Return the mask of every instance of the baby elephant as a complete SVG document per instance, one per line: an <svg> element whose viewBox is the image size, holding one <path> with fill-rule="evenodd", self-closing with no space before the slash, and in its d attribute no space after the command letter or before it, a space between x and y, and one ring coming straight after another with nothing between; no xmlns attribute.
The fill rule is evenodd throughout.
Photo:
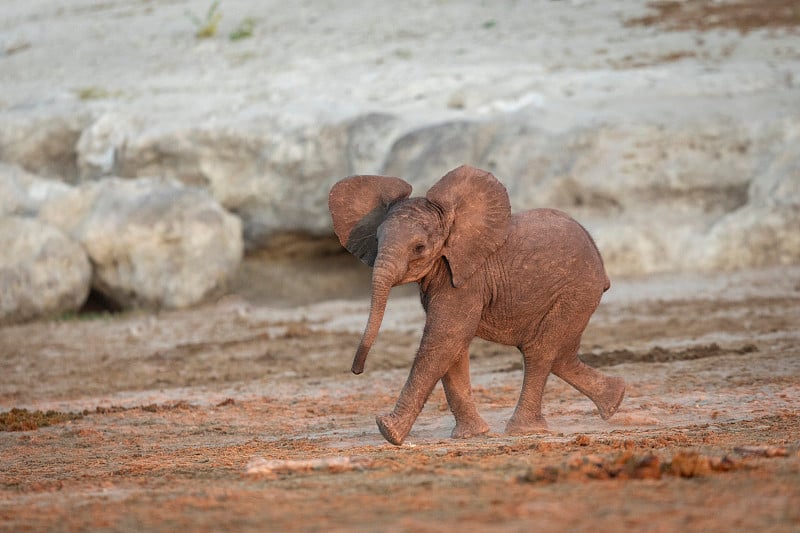
<svg viewBox="0 0 800 533"><path fill-rule="evenodd" d="M607 376L581 362L577 356L581 336L603 293L611 286L598 250L586 230L566 214L553 209L538 209L511 215L509 198L504 186L491 173L464 165L449 172L422 197L409 198L412 187L399 178L363 175L346 178L334 185L328 199L334 230L343 246L365 263L373 267L371 305L368 322L351 369L356 374L363 372L366 356L377 335L391 286L418 281L427 323L409 376L392 412L376 418L381 433L391 444L402 444L439 379L456 422L452 437L465 438L486 433L489 427L477 412L471 393L468 348L474 336L519 348L524 360L524 381L516 408L505 429L510 434L529 434L546 428L541 402L547 378L551 371L594 401L603 420L613 416L622 400L625 387L623 379Z"/></svg>

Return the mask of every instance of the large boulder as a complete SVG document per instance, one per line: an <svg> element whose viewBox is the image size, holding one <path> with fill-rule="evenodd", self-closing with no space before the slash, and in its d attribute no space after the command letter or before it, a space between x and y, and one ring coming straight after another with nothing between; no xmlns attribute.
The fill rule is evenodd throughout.
<svg viewBox="0 0 800 533"><path fill-rule="evenodd" d="M91 266L84 250L81 245L53 226L35 219L11 216L0 216L0 266L0 322L13 322L78 310L88 297L91 281Z"/></svg>
<svg viewBox="0 0 800 533"><path fill-rule="evenodd" d="M174 181L149 178L132 180L109 178L98 182L85 184L42 206L38 216L54 225L60 227L84 246L94 266L93 287L122 308L175 308L189 306L221 291L238 268L243 254L242 230L239 219L227 212L202 189L185 186Z"/></svg>
<svg viewBox="0 0 800 533"><path fill-rule="evenodd" d="M0 161L18 165L39 175L58 179L72 183L78 179L76 144L87 121L87 113L83 110L68 109L48 110L23 110L3 113L0 129Z"/></svg>
<svg viewBox="0 0 800 533"><path fill-rule="evenodd" d="M0 162L0 215L36 216L42 204L69 192L72 187L60 181L52 179L46 179L31 173L15 165Z"/></svg>
<svg viewBox="0 0 800 533"><path fill-rule="evenodd" d="M379 170L398 126L396 118L383 114L368 114L338 123L295 127L262 121L229 127L206 128L188 125L133 126L131 121L122 123L101 118L83 135L79 147L79 162L87 178L112 167L120 176L134 178L157 175L172 178L188 185L206 188L221 205L241 217L247 248L256 249L268 243L274 235L284 232L303 232L322 234L330 231L330 218L327 208L328 191L335 181L351 173Z"/></svg>
<svg viewBox="0 0 800 533"><path fill-rule="evenodd" d="M706 270L731 270L748 267L800 264L800 148L800 124L789 135L789 142L771 158L766 170L751 182L748 192L748 204L724 216L712 227L700 248L700 266Z"/></svg>
<svg viewBox="0 0 800 533"><path fill-rule="evenodd" d="M701 264L702 270L714 271L723 270L733 270L750 267L762 267L800 264L800 205L765 207L749 205L721 219L712 229L705 240Z"/></svg>
<svg viewBox="0 0 800 533"><path fill-rule="evenodd" d="M449 122L410 131L399 138L391 148L383 173L408 178L418 195L436 181L443 171L464 161L492 171L506 184L515 211L545 206L563 209L584 223L593 234L613 276L681 270L711 270L782 264L800 260L795 244L798 234L796 198L798 186L798 125L794 117L768 123L743 123L724 117L666 123L602 124L554 132L534 127L535 120L523 115L500 122Z"/></svg>

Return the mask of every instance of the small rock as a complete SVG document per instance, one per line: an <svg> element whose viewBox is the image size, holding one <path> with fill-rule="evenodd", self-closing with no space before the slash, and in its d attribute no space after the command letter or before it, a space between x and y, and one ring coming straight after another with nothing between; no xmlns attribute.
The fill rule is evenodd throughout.
<svg viewBox="0 0 800 533"><path fill-rule="evenodd" d="M755 456L772 458L773 457L784 457L788 456L788 450L784 447L777 447L764 445L762 446L740 446L734 448L734 452L743 456Z"/></svg>
<svg viewBox="0 0 800 533"><path fill-rule="evenodd" d="M559 479L560 471L556 466L545 466L543 467L531 468L524 474L517 478L518 482L534 483L538 483L542 482L547 483L554 483Z"/></svg>
<svg viewBox="0 0 800 533"><path fill-rule="evenodd" d="M293 459L269 459L258 457L251 460L246 467L246 473L252 475L265 475L271 477L275 477L280 474L286 474L300 472L322 472L335 473L353 470L362 470L368 468L372 465L372 459L365 457L345 457L335 457L291 460Z"/></svg>
<svg viewBox="0 0 800 533"><path fill-rule="evenodd" d="M652 454L648 454L643 457L638 459L634 462L629 476L636 479L660 479L662 474L661 469L661 463L658 457Z"/></svg>
<svg viewBox="0 0 800 533"><path fill-rule="evenodd" d="M727 455L721 458L711 458L710 463L711 469L715 471L725 472L736 469L740 465Z"/></svg>
<svg viewBox="0 0 800 533"><path fill-rule="evenodd" d="M76 146L78 168L81 180L89 180L114 174L123 149L132 127L128 118L114 112L107 112L99 117L94 123L82 131Z"/></svg>
<svg viewBox="0 0 800 533"><path fill-rule="evenodd" d="M589 436L582 434L579 435L577 435L574 442L578 445L581 446L587 446L591 444L592 440Z"/></svg>
<svg viewBox="0 0 800 533"><path fill-rule="evenodd" d="M668 470L673 474L678 476L687 478L703 476L709 474L712 470L710 461L708 457L699 454L696 452L689 451L685 452L679 452L673 457Z"/></svg>

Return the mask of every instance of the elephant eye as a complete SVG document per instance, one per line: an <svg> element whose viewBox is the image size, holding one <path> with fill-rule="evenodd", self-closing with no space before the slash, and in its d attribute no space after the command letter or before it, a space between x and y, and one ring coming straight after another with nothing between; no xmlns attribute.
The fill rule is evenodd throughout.
<svg viewBox="0 0 800 533"><path fill-rule="evenodd" d="M420 243L414 246L414 253L418 255L420 255L424 252L426 248L425 244Z"/></svg>

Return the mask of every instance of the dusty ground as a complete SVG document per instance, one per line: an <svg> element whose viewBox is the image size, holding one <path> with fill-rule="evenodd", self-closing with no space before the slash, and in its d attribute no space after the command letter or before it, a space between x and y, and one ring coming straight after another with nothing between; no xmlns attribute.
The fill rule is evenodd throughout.
<svg viewBox="0 0 800 533"><path fill-rule="evenodd" d="M372 416L390 409L402 384L420 334L422 316L415 298L394 294L383 329L362 377L347 373L367 310L366 299L330 301L309 306L279 309L262 306L256 298L229 297L200 309L151 315L81 316L61 321L5 327L0 332L0 411L16 408L73 413L78 419L28 431L0 431L0 530L211 530L446 530L467 526L484 530L616 530L623 527L652 531L797 531L800 519L800 268L789 268L713 277L671 277L615 282L584 336L583 357L629 383L620 412L610 422L601 421L590 402L555 377L547 385L545 410L552 432L530 437L506 437L501 433L521 383L520 359L513 349L475 341L471 374L479 408L493 429L488 437L462 441L448 439L452 421L440 387L434 393L404 446L395 448L381 440ZM310 460L322 468L304 471L302 463L279 463L273 473L247 474L259 458ZM356 460L356 470L343 463L326 470L323 459Z"/></svg>

